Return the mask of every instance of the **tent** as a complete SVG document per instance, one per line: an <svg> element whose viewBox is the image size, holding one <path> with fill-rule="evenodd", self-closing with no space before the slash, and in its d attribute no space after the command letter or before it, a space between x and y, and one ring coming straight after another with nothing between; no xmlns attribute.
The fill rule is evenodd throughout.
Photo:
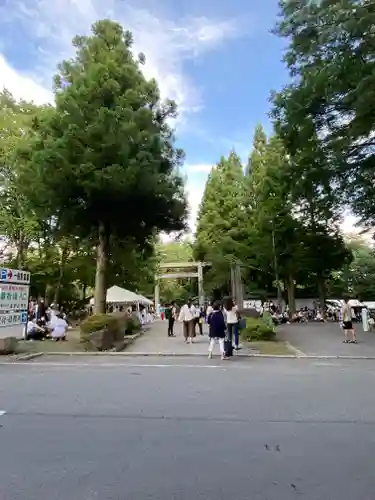
<svg viewBox="0 0 375 500"><path fill-rule="evenodd" d="M138 304L149 305L153 302L148 299L129 290L122 288L118 286L114 285L107 290L107 294L106 299L107 304ZM92 306L94 303L94 298L89 301Z"/></svg>
<svg viewBox="0 0 375 500"><path fill-rule="evenodd" d="M118 286L114 285L107 290L107 294L106 301L109 304L133 304L141 302L141 297L133 292L125 289Z"/></svg>
<svg viewBox="0 0 375 500"><path fill-rule="evenodd" d="M140 296L139 294L140 300L141 298L140 303L143 305L149 305L153 304L153 301L141 295Z"/></svg>

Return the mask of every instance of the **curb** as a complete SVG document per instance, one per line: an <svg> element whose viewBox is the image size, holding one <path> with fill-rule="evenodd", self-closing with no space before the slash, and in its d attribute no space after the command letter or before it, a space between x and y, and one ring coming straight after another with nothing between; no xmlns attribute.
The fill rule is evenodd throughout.
<svg viewBox="0 0 375 500"><path fill-rule="evenodd" d="M25 361L34 359L42 356L46 353L40 352L36 352L38 353L32 353L21 355L23 354L17 355L15 355L12 359L12 361Z"/></svg>
<svg viewBox="0 0 375 500"><path fill-rule="evenodd" d="M294 352L295 356L299 358L305 357L308 355L295 347L288 341L284 341L285 346L291 351Z"/></svg>
<svg viewBox="0 0 375 500"><path fill-rule="evenodd" d="M176 353L154 352L135 352L131 353L121 352L109 352L97 351L87 352L44 352L34 353L12 359L12 361L16 361L31 360L42 356L69 357L81 357L94 356L99 357L103 356L110 357L125 357L129 358L136 357L177 357L182 358L207 357L207 353ZM325 360L345 359L350 360L375 360L375 356L357 356L335 355L302 355L304 356L290 355L254 354L249 353L249 354L242 353L232 356L235 358L260 358L281 359L310 360L308 359Z"/></svg>

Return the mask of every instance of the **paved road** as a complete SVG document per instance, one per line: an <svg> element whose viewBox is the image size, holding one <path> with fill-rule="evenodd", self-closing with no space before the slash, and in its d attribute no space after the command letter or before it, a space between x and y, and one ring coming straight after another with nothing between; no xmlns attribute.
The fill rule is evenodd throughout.
<svg viewBox="0 0 375 500"><path fill-rule="evenodd" d="M375 487L373 460L375 452L375 400L372 389L375 381L375 361L318 362L311 360L238 359L234 365L206 366L204 359L197 360L195 367L181 359L158 365L158 359L106 359L109 364L75 364L73 356L64 366L64 357L58 363L37 361L33 363L0 365L0 409L8 412L0 418L0 500L93 500L200 500L290 500L302 498L306 500L372 500Z"/></svg>
<svg viewBox="0 0 375 500"><path fill-rule="evenodd" d="M349 356L370 356L375 357L375 332L363 332L362 324L355 324L356 333L357 333L358 344L343 344L343 334L340 329L338 323L328 323L308 323L300 325L296 324L280 327L278 335L279 338L289 341L292 345L306 354L310 355Z"/></svg>
<svg viewBox="0 0 375 500"><path fill-rule="evenodd" d="M204 336L197 335L194 340L194 344L185 344L184 342L182 330L182 323L176 322L174 329L175 337L168 337L167 332L168 325L166 321L156 320L146 332L131 345L127 348L127 352L157 353L170 354L207 354L208 350L208 326L204 324Z"/></svg>
<svg viewBox="0 0 375 500"><path fill-rule="evenodd" d="M181 322L176 322L174 328L175 337L168 337L167 332L167 321L156 320L145 332L144 335L137 339L134 343L127 347L126 353L143 353L148 355L160 353L164 355L177 355L181 356L188 355L208 355L208 325L203 324L203 336L199 335L197 326L197 334L192 344L185 344L183 335ZM242 354L257 353L258 351L245 346L240 352ZM219 347L217 344L213 355L219 355Z"/></svg>

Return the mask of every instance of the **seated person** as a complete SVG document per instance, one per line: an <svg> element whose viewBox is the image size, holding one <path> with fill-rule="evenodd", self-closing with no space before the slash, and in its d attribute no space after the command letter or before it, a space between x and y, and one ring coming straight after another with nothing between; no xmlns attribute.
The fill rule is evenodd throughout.
<svg viewBox="0 0 375 500"><path fill-rule="evenodd" d="M374 318L370 316L368 320L369 330L372 331L374 330L375 322Z"/></svg>
<svg viewBox="0 0 375 500"><path fill-rule="evenodd" d="M38 325L36 320L34 318L34 321L31 315L29 315L27 325L26 324L25 339L28 340L40 340L45 337L45 329Z"/></svg>
<svg viewBox="0 0 375 500"><path fill-rule="evenodd" d="M60 313L58 313L55 318L52 324L51 323L52 331L51 336L53 340L57 341L62 340L66 340L66 332L68 328L68 324L67 323Z"/></svg>
<svg viewBox="0 0 375 500"><path fill-rule="evenodd" d="M320 310L318 310L316 314L315 321L322 322L324 322L324 319L322 314Z"/></svg>

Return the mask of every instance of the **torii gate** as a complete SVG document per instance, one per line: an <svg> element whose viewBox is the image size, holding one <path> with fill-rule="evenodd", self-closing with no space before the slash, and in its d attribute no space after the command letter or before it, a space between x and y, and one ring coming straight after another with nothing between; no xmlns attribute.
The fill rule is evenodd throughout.
<svg viewBox="0 0 375 500"><path fill-rule="evenodd" d="M203 267L210 265L210 264L203 262L176 262L172 263L166 263L160 264L160 270L168 270L172 269L178 272L155 274L155 309L157 309L160 302L160 297L159 280L162 279L185 278L194 277L198 278L198 288L199 304L200 306L204 305L203 271ZM181 271L181 269L196 269L193 271Z"/></svg>

